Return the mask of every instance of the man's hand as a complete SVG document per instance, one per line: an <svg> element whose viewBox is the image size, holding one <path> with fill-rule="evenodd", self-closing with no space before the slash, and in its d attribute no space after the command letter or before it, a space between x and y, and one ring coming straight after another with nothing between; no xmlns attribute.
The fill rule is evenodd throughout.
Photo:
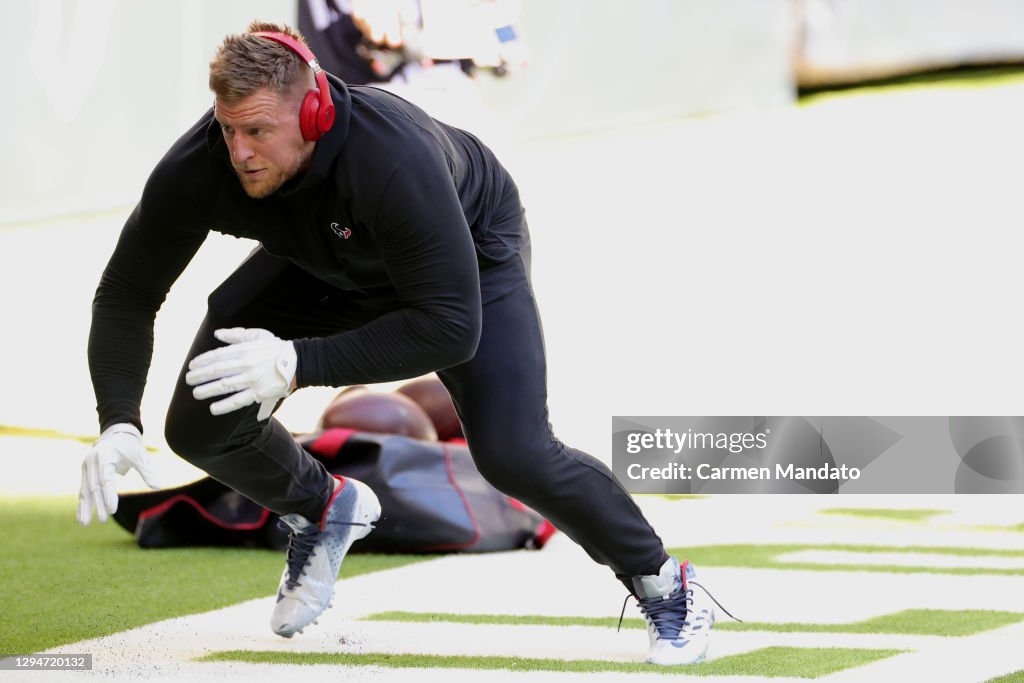
<svg viewBox="0 0 1024 683"><path fill-rule="evenodd" d="M192 395L199 400L227 394L233 394L210 405L212 415L221 415L259 402L261 407L256 418L261 421L269 418L278 400L287 396L294 387L297 359L293 342L280 339L265 329L232 328L215 330L215 337L229 345L199 354L189 364L186 382L195 388Z"/></svg>
<svg viewBox="0 0 1024 683"><path fill-rule="evenodd" d="M103 522L117 510L118 499L114 481L114 474L124 475L132 468L136 469L150 488L159 488L157 477L141 439L141 433L133 424L115 424L106 430L88 452L82 464L82 480L77 518L82 525L88 525L92 517L92 509L95 505L98 522Z"/></svg>

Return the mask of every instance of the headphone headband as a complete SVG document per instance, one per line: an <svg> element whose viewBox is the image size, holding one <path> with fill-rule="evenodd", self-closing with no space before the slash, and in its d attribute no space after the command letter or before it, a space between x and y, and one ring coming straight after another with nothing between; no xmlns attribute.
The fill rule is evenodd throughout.
<svg viewBox="0 0 1024 683"><path fill-rule="evenodd" d="M306 140L317 140L330 129L335 117L335 108L330 95L330 89L326 75L314 54L300 41L284 33L265 31L261 31L250 34L271 40L287 47L300 56L313 72L317 86L316 91L311 90L304 99L300 113L300 120L303 136Z"/></svg>

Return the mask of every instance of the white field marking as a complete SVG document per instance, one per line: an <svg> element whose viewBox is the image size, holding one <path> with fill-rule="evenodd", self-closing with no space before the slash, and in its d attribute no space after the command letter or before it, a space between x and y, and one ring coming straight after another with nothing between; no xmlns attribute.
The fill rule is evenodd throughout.
<svg viewBox="0 0 1024 683"><path fill-rule="evenodd" d="M843 551L809 550L778 555L775 559L779 562L811 563L825 565L879 565L949 568L1008 569L1024 569L1024 557L968 556L920 552L898 553L872 552L868 553Z"/></svg>
<svg viewBox="0 0 1024 683"><path fill-rule="evenodd" d="M422 652L434 654L504 654L639 661L647 643L644 631L573 627L393 623L360 621L358 617L385 611L560 615L616 617L624 594L622 587L567 539L557 536L545 551L448 557L340 581L334 609L328 610L314 626L289 641L275 636L268 628L277 576L268 577L268 596L211 612L168 620L109 636L57 648L57 652L94 652L99 674L120 678L182 677L213 671L233 671L227 665L195 664L190 660L213 651L237 649L300 652ZM974 577L848 572L793 571L698 567L698 579L738 616L748 621L830 623L852 622L912 608L1024 610L1024 577ZM957 639L898 635L729 632L718 630L710 650L714 658L773 645L905 648L930 653L928 661L942 662L945 644ZM264 666L268 680L285 669ZM628 605L627 618L640 616L634 605ZM938 676L942 670L938 664L925 670ZM387 673L380 680L400 680ZM187 577L183 572L182 589L187 590Z"/></svg>

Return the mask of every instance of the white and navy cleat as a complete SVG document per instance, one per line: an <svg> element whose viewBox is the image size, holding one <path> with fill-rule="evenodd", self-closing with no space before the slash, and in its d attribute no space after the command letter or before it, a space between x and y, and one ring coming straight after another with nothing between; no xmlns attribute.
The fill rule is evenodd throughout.
<svg viewBox="0 0 1024 683"><path fill-rule="evenodd" d="M281 520L291 529L286 564L279 587L276 604L271 620L272 629L276 634L289 638L311 624L332 604L337 577L344 558L353 543L369 534L381 513L381 507L377 497L369 487L356 479L337 477L342 483L329 502L319 526L298 514L282 515Z"/></svg>
<svg viewBox="0 0 1024 683"><path fill-rule="evenodd" d="M635 597L646 620L649 639L649 648L645 662L659 665L681 665L698 663L704 661L709 647L711 630L715 620L715 610L709 606L694 606L693 590L688 583L697 573L687 560L681 567L675 558L669 558L662 566L658 575L639 576L632 579Z"/></svg>

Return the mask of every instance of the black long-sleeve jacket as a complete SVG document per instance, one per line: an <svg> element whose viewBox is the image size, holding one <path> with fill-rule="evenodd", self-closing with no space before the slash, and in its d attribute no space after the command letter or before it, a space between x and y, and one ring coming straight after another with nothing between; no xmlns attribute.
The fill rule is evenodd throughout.
<svg viewBox="0 0 1024 683"><path fill-rule="evenodd" d="M211 231L258 240L269 253L287 258L316 277L344 290L392 290L400 305L361 328L327 337L296 340L299 386L356 384L396 380L455 365L471 357L479 340L481 321L480 266L510 259L517 249L516 237L492 227L510 221L502 197L515 190L510 177L488 149L472 135L433 120L420 109L387 92L371 87L349 87L331 76L332 96L338 111L333 127L316 145L310 168L268 197L253 200L244 193L211 109L173 145L148 178L141 200L127 220L95 295L88 353L101 427L124 421L142 427L139 408L152 354L154 318L168 291Z"/></svg>

